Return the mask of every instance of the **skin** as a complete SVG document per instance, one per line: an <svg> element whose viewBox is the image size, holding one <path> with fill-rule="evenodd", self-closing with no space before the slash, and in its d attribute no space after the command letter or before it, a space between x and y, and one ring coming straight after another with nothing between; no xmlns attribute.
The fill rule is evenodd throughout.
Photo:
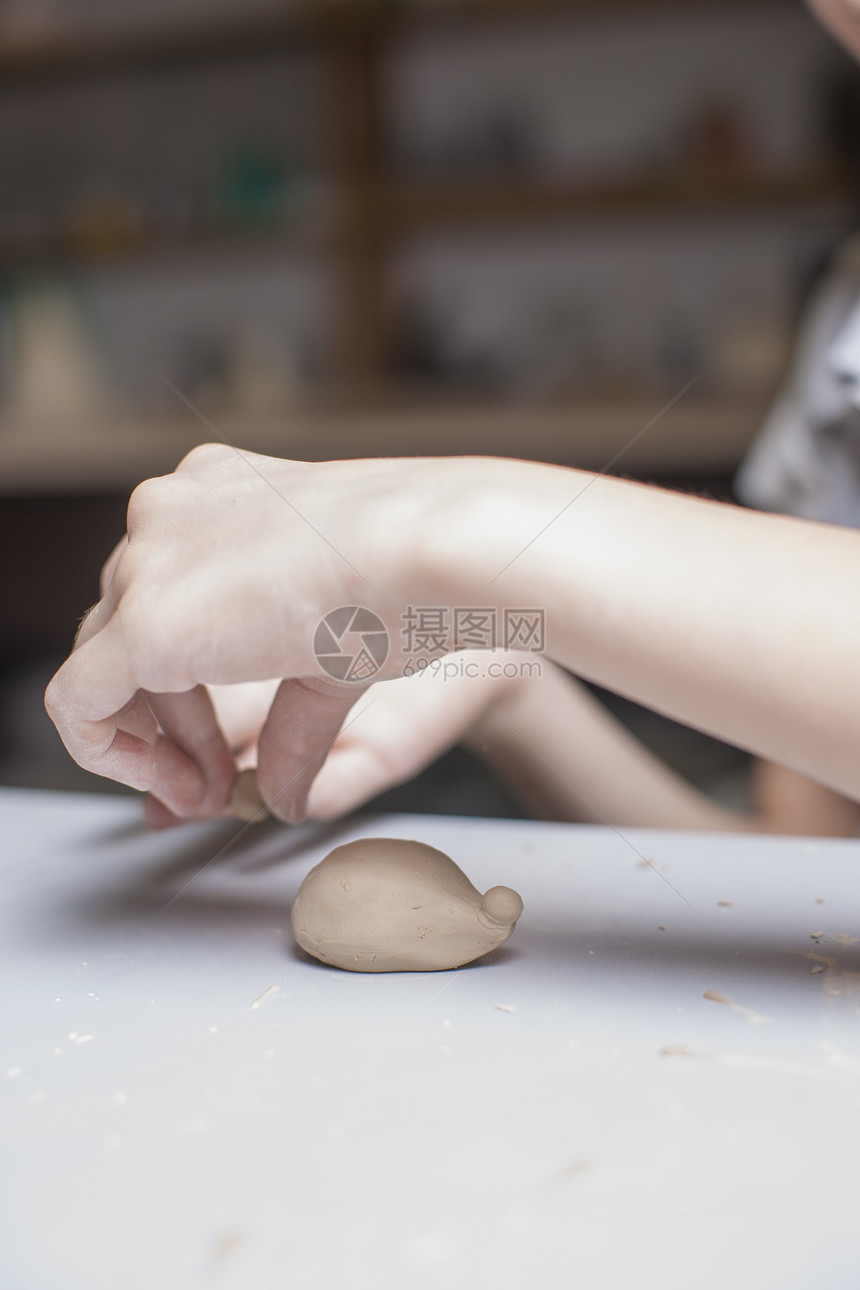
<svg viewBox="0 0 860 1290"><path fill-rule="evenodd" d="M45 702L71 754L85 767L149 792L172 819L224 814L236 768L231 748L216 719L211 687L283 677L258 733L259 786L273 813L288 821L303 818L312 782L361 690L323 677L313 656L313 631L322 617L339 604L364 604L388 623L393 645L380 678L393 680L410 660L401 650L398 625L408 605L542 605L547 611L547 657L577 674L823 782L849 797L860 798L860 696L855 680L860 605L855 593L860 535L828 526L760 514L587 473L532 463L470 458L295 464L211 445L191 453L174 474L142 485L131 499L128 540L107 572L105 596L85 620L75 650L49 686Z"/></svg>
<svg viewBox="0 0 860 1290"><path fill-rule="evenodd" d="M718 805L679 776L627 731L579 682L543 658L536 676L534 657L492 652L462 651L432 663L420 676L402 678L369 688L355 704L310 790L306 814L313 820L330 820L346 815L388 788L412 779L452 745L461 742L490 765L530 816L549 820L703 830L748 831L844 836L855 833L860 816L858 805L807 778L769 762L754 763L752 810L732 811ZM240 765L256 765L256 736L279 683L271 682L256 686L215 687L212 701ZM525 675L510 676L511 663L527 666Z"/></svg>
<svg viewBox="0 0 860 1290"><path fill-rule="evenodd" d="M723 830L755 827L751 818L720 808L681 779L606 712L581 684L544 659L539 675L498 679L487 678L488 662L501 656L466 651L427 669L422 678L393 681L370 691L374 702L335 745L309 796L308 813L314 819L334 818L395 783L410 778L454 742L461 742L490 764L531 816L544 819L698 829Z"/></svg>
<svg viewBox="0 0 860 1290"><path fill-rule="evenodd" d="M808 6L819 19L846 48L854 57L860 59L860 3L856 0L808 0Z"/></svg>
<svg viewBox="0 0 860 1290"><path fill-rule="evenodd" d="M211 445L190 455L173 475L140 486L129 508L128 534L105 566L102 599L82 625L74 653L47 688L46 705L72 755L87 768L147 791L147 820L156 827L226 813L236 769L259 761L258 783L273 813L285 819L339 814L420 768L457 737L466 738L524 790L535 809L564 818L610 818L728 828L738 821L696 796L596 710L576 684L547 670L539 685L480 680L441 689L394 681L367 699L351 725L346 719L359 692L323 680L309 654L315 622L337 604L362 603L396 624L405 604L484 603L496 603L544 605L551 618L550 656L574 671L758 753L767 761L756 774L760 809L747 826L848 833L857 828L860 767L851 652L857 629L853 574L860 552L852 534L734 511L602 479L555 523L552 516L588 484L588 476L519 463L476 468L472 462L284 463ZM860 0L810 0L810 9L860 59ZM395 678L404 661L394 650L384 675ZM521 542L532 545L499 577Z"/></svg>

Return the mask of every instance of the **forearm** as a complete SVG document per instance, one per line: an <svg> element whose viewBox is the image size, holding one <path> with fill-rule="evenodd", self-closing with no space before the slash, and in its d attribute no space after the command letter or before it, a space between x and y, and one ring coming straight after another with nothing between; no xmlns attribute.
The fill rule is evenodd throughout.
<svg viewBox="0 0 860 1290"><path fill-rule="evenodd" d="M856 836L860 822L860 808L857 803L798 773L770 762L760 761L753 766L752 777L754 808L751 827L760 831L788 834L847 837Z"/></svg>
<svg viewBox="0 0 860 1290"><path fill-rule="evenodd" d="M580 684L544 660L540 676L520 679L501 691L468 733L466 745L488 762L530 813L540 818L620 825L717 830L744 829L750 824L745 816L721 808L681 778L631 734Z"/></svg>
<svg viewBox="0 0 860 1290"><path fill-rule="evenodd" d="M478 503L464 511L462 522L433 537L433 552L457 603L544 607L547 615L548 654L574 672L744 748L799 769L852 796L860 797L860 695L857 684L857 645L860 638L860 607L856 593L860 572L860 535L845 530L750 512L609 478L526 463L492 463Z"/></svg>

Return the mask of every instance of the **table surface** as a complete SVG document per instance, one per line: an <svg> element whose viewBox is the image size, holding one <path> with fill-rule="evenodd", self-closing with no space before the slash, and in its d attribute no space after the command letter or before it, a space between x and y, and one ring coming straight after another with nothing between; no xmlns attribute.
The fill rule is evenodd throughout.
<svg viewBox="0 0 860 1290"><path fill-rule="evenodd" d="M708 835L424 816L364 817L327 829L217 823L159 835L142 829L137 802L125 798L2 790L0 802L4 879L0 893L2 1163L0 1189L0 1285L5 1290L183 1290L187 1287L410 1290L537 1286L651 1290L799 1290L860 1285L860 842ZM446 973L362 975L322 968L293 947L289 905L307 869L342 840L377 835L419 838L450 853L481 889L503 882L520 890L526 909L511 942L481 964Z"/></svg>

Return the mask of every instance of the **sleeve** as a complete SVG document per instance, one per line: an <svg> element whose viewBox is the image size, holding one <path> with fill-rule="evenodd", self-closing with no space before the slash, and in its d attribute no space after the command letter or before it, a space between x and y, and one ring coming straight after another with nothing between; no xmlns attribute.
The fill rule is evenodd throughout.
<svg viewBox="0 0 860 1290"><path fill-rule="evenodd" d="M735 482L738 498L751 507L860 528L860 238L853 238L843 250L833 272L823 281L802 323L792 369L768 415L763 428L742 465Z"/></svg>

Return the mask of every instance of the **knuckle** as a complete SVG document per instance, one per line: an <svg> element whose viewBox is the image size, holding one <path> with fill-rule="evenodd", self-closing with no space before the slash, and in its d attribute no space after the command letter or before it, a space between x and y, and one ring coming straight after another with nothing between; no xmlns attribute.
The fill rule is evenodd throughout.
<svg viewBox="0 0 860 1290"><path fill-rule="evenodd" d="M132 592L124 596L117 612L125 652L136 680L143 689L160 692L171 689L176 653L172 641L172 635L166 618L148 595Z"/></svg>
<svg viewBox="0 0 860 1290"><path fill-rule="evenodd" d="M148 519L160 504L164 494L165 484L164 477L155 477L141 482L134 490L129 500L127 511L127 531L130 538L145 525Z"/></svg>
<svg viewBox="0 0 860 1290"><path fill-rule="evenodd" d="M140 688L158 693L173 693L190 691L200 682L201 634L195 624L195 616L187 613L187 599L182 588L162 589L156 581L130 589L123 597L117 611L119 629L132 672ZM207 648L212 644L206 639Z"/></svg>
<svg viewBox="0 0 860 1290"><path fill-rule="evenodd" d="M74 639L73 650L75 650L86 642L94 632L97 616L101 601L87 610L81 619Z"/></svg>
<svg viewBox="0 0 860 1290"><path fill-rule="evenodd" d="M130 592L144 577L151 558L147 543L141 544L139 540L134 543L127 543L114 567L110 571L111 575L109 585L101 587L103 600L109 593L112 603L119 603L126 599Z"/></svg>
<svg viewBox="0 0 860 1290"><path fill-rule="evenodd" d="M99 584L100 588L100 595L104 597L110 585L122 559L128 548L128 539L126 534L113 550L103 565L100 574Z"/></svg>
<svg viewBox="0 0 860 1290"><path fill-rule="evenodd" d="M232 451L223 444L211 443L198 444L183 457L176 468L177 472L200 470L219 465Z"/></svg>
<svg viewBox="0 0 860 1290"><path fill-rule="evenodd" d="M114 574L117 569L112 557L102 567L99 577L99 592L100 598L104 597L110 586Z"/></svg>
<svg viewBox="0 0 860 1290"><path fill-rule="evenodd" d="M127 654L134 664L148 648L152 637L153 615L151 606L147 600L135 591L126 591L116 612L117 621L122 633L124 647Z"/></svg>
<svg viewBox="0 0 860 1290"><path fill-rule="evenodd" d="M44 704L47 714L56 725L59 714L61 706L58 694L58 684L56 676L52 678L47 687L44 696Z"/></svg>

